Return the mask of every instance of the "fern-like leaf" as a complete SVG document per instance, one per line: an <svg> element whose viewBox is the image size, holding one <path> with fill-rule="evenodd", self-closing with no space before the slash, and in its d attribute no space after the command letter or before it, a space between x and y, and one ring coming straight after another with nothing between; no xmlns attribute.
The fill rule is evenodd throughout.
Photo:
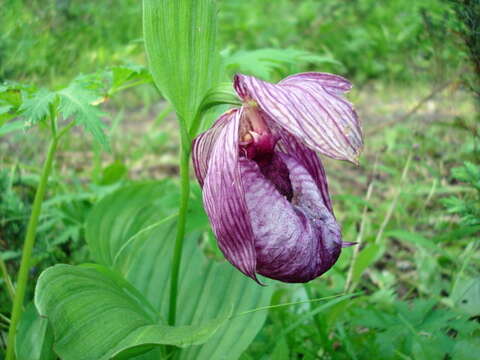
<svg viewBox="0 0 480 360"><path fill-rule="evenodd" d="M78 82L74 82L67 87L59 91L60 101L59 111L65 119L72 117L82 125L93 135L94 139L100 143L104 148L108 148L108 142L103 129L105 126L101 119L105 114L93 105L98 102L99 98L98 94L91 90L81 86Z"/></svg>
<svg viewBox="0 0 480 360"><path fill-rule="evenodd" d="M32 93L23 92L22 96L23 100L18 112L21 112L23 117L28 121L28 125L33 125L42 120L46 118L49 114L50 110L50 106L54 103L56 99L56 95L55 93L43 88L39 89L39 90Z"/></svg>

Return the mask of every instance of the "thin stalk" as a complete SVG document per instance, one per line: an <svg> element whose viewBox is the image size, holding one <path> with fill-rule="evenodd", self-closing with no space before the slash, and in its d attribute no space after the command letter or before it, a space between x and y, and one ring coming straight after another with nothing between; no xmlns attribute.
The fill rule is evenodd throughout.
<svg viewBox="0 0 480 360"><path fill-rule="evenodd" d="M180 153L180 171L181 191L181 195L177 227L177 231L173 256L172 264L169 305L169 312L168 321L169 325L174 326L176 319L176 312L178 289L179 269L180 271L183 244L185 233L186 218L190 191L189 166L190 147L187 145L188 141L182 141L182 145Z"/></svg>
<svg viewBox="0 0 480 360"><path fill-rule="evenodd" d="M353 276L354 271L363 241L368 209L368 205L366 203L363 209L360 227L356 240L356 244L354 250L353 248L353 253L351 263L347 274L347 278L345 284L344 291L347 292L349 291L352 284ZM374 182L372 181L369 185L367 190L367 194L365 200L368 203L371 197L373 190L373 186Z"/></svg>
<svg viewBox="0 0 480 360"><path fill-rule="evenodd" d="M15 297L15 290L8 272L5 262L1 256L0 254L0 268L2 272L2 276L4 280L5 286L11 300L13 303L13 301Z"/></svg>
<svg viewBox="0 0 480 360"><path fill-rule="evenodd" d="M407 177L411 162L412 157L412 153L410 152L407 159L404 167L402 173L399 186L392 202L391 203L383 222L382 223L375 239L375 244L379 245L382 239L383 234L392 216L397 204L399 198L402 192L404 183L405 183Z"/></svg>
<svg viewBox="0 0 480 360"><path fill-rule="evenodd" d="M34 247L36 231L49 176L52 168L54 157L57 148L58 138L54 137L51 141L41 175L39 184L36 192L31 215L29 221L23 249L17 284L17 288L12 309L11 322L8 334L6 360L14 360L15 337L18 323L20 319L23 309L23 303L25 295L33 248Z"/></svg>
<svg viewBox="0 0 480 360"><path fill-rule="evenodd" d="M331 342L328 339L328 329L326 329L323 325L322 327L322 322L320 318L319 319L319 314L316 314L312 316L314 321L314 323L317 329L318 335L323 346L327 351L327 352L331 352L333 350L331 346ZM304 288L306 292L308 300L310 301L314 298L310 284L304 284ZM314 312L314 309L313 302L309 302L310 310Z"/></svg>
<svg viewBox="0 0 480 360"><path fill-rule="evenodd" d="M355 293L349 294L341 293L343 294L332 295L320 298L299 301L280 304L264 306L249 310L238 313L233 315L229 317L229 320L233 319L237 317L243 316L262 311L276 309L281 308L310 303L331 300L341 297L345 297L345 299L355 297L353 296L358 296L364 294L360 291ZM319 311L317 307L316 309L308 312L308 314L313 313L318 313ZM300 324L304 320L298 321Z"/></svg>
<svg viewBox="0 0 480 360"><path fill-rule="evenodd" d="M138 81L129 83L119 87L108 93L108 97L110 97L119 92L137 86L145 84L152 82L148 80L140 80Z"/></svg>
<svg viewBox="0 0 480 360"><path fill-rule="evenodd" d="M350 266L347 274L347 278L345 283L344 292L348 293L352 284L353 274L357 261L363 241L368 209L369 208L368 204L372 195L373 191L374 179L376 174L378 163L378 156L377 154L371 175L365 199L366 204L365 204L363 209L359 232L355 241L356 245L353 250L352 258Z"/></svg>
<svg viewBox="0 0 480 360"><path fill-rule="evenodd" d="M168 324L174 327L176 320L177 300L179 275L181 264L183 245L185 234L186 217L190 192L189 163L190 147L188 137L189 136L182 132L182 146L180 152L180 180L181 194L178 217L176 237L172 261L169 303ZM177 353L174 346L166 346L165 350L168 358L173 358Z"/></svg>
<svg viewBox="0 0 480 360"><path fill-rule="evenodd" d="M76 122L77 121L73 120L64 127L61 130L56 137L57 142L67 133L71 130L70 129L76 125Z"/></svg>

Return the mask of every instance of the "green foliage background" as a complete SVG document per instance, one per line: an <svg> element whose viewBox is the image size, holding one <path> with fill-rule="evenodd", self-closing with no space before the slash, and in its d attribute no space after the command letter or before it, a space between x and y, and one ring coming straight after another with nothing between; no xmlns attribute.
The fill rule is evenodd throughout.
<svg viewBox="0 0 480 360"><path fill-rule="evenodd" d="M435 76L444 76L444 70L452 72L460 65L463 55L452 43L451 33L458 30L458 24L453 11L446 1L432 0L405 1L337 0L306 0L302 1L286 0L268 1L218 0L220 23L219 42L225 51L250 50L261 48L293 48L330 55L341 64L327 66L325 70L339 71L362 82L380 78L384 81L408 82L417 81L419 76L428 80ZM82 72L92 72L102 67L123 62L127 59L142 59L144 54L141 27L141 7L136 0L105 0L100 4L94 1L52 0L37 1L3 0L0 27L1 31L0 52L0 79L32 79L57 81Z"/></svg>

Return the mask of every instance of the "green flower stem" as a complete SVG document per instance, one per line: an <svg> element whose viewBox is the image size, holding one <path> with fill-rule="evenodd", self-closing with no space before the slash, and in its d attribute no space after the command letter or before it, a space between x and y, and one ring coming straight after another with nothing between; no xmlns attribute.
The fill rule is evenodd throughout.
<svg viewBox="0 0 480 360"><path fill-rule="evenodd" d="M8 334L6 360L13 360L15 356L14 352L16 331L23 309L23 304L30 267L32 251L34 246L36 231L43 201L57 146L58 142L58 136L51 140L51 141L41 175L39 184L36 192L31 215L29 221L23 249L20 267L17 282L17 287L12 310L11 321Z"/></svg>
<svg viewBox="0 0 480 360"><path fill-rule="evenodd" d="M172 265L170 289L169 308L168 322L170 326L175 326L176 317L179 273L181 264L181 260L185 231L186 219L190 189L189 166L190 147L188 139L188 136L182 135L182 146L180 154L180 169L181 195L177 227L177 231L173 256Z"/></svg>

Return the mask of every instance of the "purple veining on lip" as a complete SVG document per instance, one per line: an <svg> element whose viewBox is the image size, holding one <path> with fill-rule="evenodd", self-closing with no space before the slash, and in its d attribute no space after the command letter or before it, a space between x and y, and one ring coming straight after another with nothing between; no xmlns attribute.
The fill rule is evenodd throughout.
<svg viewBox="0 0 480 360"><path fill-rule="evenodd" d="M333 158L356 162L362 145L362 133L355 110L341 95L352 87L343 77L322 73L305 73L288 77L276 85L249 76L239 75L235 76L234 87L243 102L242 108L231 110L222 115L209 130L201 134L194 140L192 154L196 177L203 188L204 205L220 248L227 260L246 275L257 281L257 274L286 282L307 282L319 276L332 267L339 257L342 246L350 244L342 242L340 227L334 216L324 168L315 151L320 152Z"/></svg>

